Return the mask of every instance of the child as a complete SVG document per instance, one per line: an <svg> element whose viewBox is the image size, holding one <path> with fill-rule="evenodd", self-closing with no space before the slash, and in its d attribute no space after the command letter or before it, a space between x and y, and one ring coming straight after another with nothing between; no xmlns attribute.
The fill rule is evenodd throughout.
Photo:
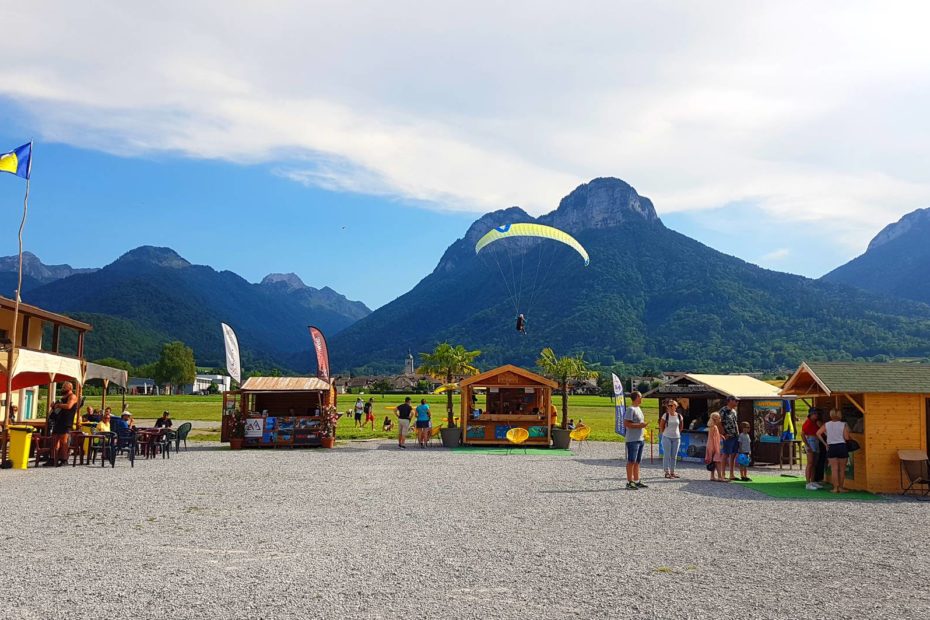
<svg viewBox="0 0 930 620"><path fill-rule="evenodd" d="M745 482L752 481L748 476L747 466L751 458L751 449L750 424L744 421L741 425L741 431L738 437L738 457L740 473L740 480Z"/></svg>
<svg viewBox="0 0 930 620"><path fill-rule="evenodd" d="M393 420L386 416L384 420L382 428L383 432L389 432L393 431L394 427Z"/></svg>

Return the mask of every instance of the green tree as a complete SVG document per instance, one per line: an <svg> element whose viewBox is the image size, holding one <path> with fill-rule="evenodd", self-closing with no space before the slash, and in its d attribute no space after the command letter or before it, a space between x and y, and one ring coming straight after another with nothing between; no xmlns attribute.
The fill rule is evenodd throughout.
<svg viewBox="0 0 930 620"><path fill-rule="evenodd" d="M169 384L177 388L184 384L193 383L196 375L196 366L192 349L179 340L164 344L159 359L155 366L154 379L161 384Z"/></svg>
<svg viewBox="0 0 930 620"><path fill-rule="evenodd" d="M453 346L447 342L439 344L432 353L420 353L421 364L417 372L428 375L449 385L457 377L477 374L478 370L473 364L474 360L481 354L480 350L469 351L460 345ZM453 389L447 389L447 420L449 428L454 427L453 402Z"/></svg>
<svg viewBox="0 0 930 620"><path fill-rule="evenodd" d="M372 392L378 393L383 397L385 393L392 391L393 387L390 382L384 379L380 379L373 382L370 388Z"/></svg>
<svg viewBox="0 0 930 620"><path fill-rule="evenodd" d="M583 355L558 357L548 346L541 351L537 364L541 371L559 384L562 396L562 414L561 429L567 429L568 423L568 383L575 379L587 379L598 376L596 372L589 369L583 359Z"/></svg>

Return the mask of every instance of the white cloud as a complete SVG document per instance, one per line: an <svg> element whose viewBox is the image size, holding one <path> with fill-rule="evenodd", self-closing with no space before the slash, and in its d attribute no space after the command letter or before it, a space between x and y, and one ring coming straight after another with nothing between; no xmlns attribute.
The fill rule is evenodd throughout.
<svg viewBox="0 0 930 620"><path fill-rule="evenodd" d="M399 0L391 3L199 1L77 3L39 0L4 10L5 37L0 37L0 95L15 102L20 113L30 114L41 137L128 155L161 152L250 163L272 162L277 173L300 182L430 203L437 208L478 211L518 204L536 213L548 210L575 185L598 175L620 176L654 199L660 212L705 210L739 202L805 226L836 221L835 234L823 242L862 248L874 231L908 211L929 204L930 126L924 119L930 103L930 41L923 32L930 8L923 3L787 2L770 3L464 2L425 3Z"/></svg>
<svg viewBox="0 0 930 620"><path fill-rule="evenodd" d="M789 248L778 248L762 256L760 260L764 263L765 262L776 261L784 259L788 257L791 252Z"/></svg>

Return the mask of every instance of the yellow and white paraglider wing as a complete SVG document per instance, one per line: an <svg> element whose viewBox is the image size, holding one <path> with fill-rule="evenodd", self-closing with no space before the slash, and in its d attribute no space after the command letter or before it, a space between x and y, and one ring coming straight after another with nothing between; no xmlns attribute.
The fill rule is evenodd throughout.
<svg viewBox="0 0 930 620"><path fill-rule="evenodd" d="M475 247L476 254L480 252L483 248L496 241L513 237L530 237L551 239L566 244L575 250L584 260L585 267L589 265L589 256L586 250L574 237L563 231L549 226L531 223L517 223L501 226L493 229L484 235L477 243Z"/></svg>

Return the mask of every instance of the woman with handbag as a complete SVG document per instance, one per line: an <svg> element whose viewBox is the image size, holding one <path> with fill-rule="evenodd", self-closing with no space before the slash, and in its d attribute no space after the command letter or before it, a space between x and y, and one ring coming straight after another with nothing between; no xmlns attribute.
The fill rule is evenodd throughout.
<svg viewBox="0 0 930 620"><path fill-rule="evenodd" d="M662 443L664 476L668 479L681 478L675 471L681 439L680 430L683 424L682 418L678 413L678 403L673 399L667 399L664 403L665 411L660 418L659 427Z"/></svg>
<svg viewBox="0 0 930 620"><path fill-rule="evenodd" d="M849 453L846 442L850 440L848 425L842 419L842 412L836 409L830 409L830 421L817 431L817 436L826 449L831 469L831 475L833 483L832 493L845 493L849 491L844 488L847 462Z"/></svg>

